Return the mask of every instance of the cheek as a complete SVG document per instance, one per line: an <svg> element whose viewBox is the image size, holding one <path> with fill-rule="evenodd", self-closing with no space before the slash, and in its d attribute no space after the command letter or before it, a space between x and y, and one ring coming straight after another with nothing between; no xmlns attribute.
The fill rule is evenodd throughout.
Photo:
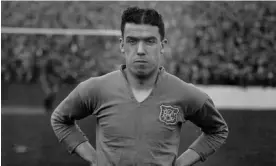
<svg viewBox="0 0 276 166"><path fill-rule="evenodd" d="M132 56L134 54L135 50L134 48L129 46L125 46L125 52L126 56Z"/></svg>
<svg viewBox="0 0 276 166"><path fill-rule="evenodd" d="M125 58L127 63L131 63L133 61L135 53L134 55L134 53L133 49L132 49L129 47L125 47L125 51L124 55L125 53Z"/></svg>
<svg viewBox="0 0 276 166"><path fill-rule="evenodd" d="M154 48L156 49L151 50L151 59L156 62L160 61L160 49L158 48Z"/></svg>

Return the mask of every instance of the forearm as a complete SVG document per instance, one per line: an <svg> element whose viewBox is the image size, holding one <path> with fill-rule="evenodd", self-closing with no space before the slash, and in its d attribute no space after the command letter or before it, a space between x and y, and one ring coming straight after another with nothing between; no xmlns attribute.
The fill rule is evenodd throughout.
<svg viewBox="0 0 276 166"><path fill-rule="evenodd" d="M77 154L83 159L93 165L96 165L97 157L95 149L93 148L91 144L87 141L82 143L76 147L75 152Z"/></svg>
<svg viewBox="0 0 276 166"><path fill-rule="evenodd" d="M177 160L176 161L176 165L174 166L190 166L200 161L200 157L199 154L194 151L194 150L189 149L187 150L181 154Z"/></svg>
<svg viewBox="0 0 276 166"><path fill-rule="evenodd" d="M68 119L63 116L59 114L61 113L55 110L52 114L51 119L51 123L53 130L59 141L60 142L66 147L69 153L73 153L73 152L77 146L88 140L85 135L74 121L67 120L65 119Z"/></svg>
<svg viewBox="0 0 276 166"><path fill-rule="evenodd" d="M176 166L192 166L192 165L197 163L197 162L206 160L206 158L212 154L222 145L226 138L223 136L226 134L221 133L219 134L207 135L204 133L196 139L193 143L186 151L182 153L176 161Z"/></svg>

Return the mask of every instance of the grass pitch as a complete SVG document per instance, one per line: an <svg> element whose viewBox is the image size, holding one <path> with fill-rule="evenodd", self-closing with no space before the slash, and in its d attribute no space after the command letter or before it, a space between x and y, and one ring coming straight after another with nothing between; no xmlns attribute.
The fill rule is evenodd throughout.
<svg viewBox="0 0 276 166"><path fill-rule="evenodd" d="M41 113L41 110L34 110L34 108L25 108L27 113L18 113L22 109L10 108L2 108L1 122L2 127L2 131L1 135L2 139L1 145L2 161L2 166L88 166L88 164L75 155L69 155L61 144L59 144L54 134L50 125L50 115ZM216 153L203 163L197 164L199 166L269 166L276 165L276 130L275 123L276 111L261 111L239 110L232 111L223 109L222 113L230 128L230 133L226 144ZM200 135L200 130L191 123L185 123L183 128L179 153L182 153L192 142L196 137ZM95 118L89 117L79 122L80 127L87 135L94 147L95 145ZM10 111L14 113L6 113Z"/></svg>

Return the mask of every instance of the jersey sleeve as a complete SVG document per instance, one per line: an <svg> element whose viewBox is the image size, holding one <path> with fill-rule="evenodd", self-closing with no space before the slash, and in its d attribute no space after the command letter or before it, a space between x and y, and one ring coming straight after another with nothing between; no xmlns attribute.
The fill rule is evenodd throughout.
<svg viewBox="0 0 276 166"><path fill-rule="evenodd" d="M51 124L55 134L60 142L65 146L70 153L74 153L75 148L80 144L88 140L87 138L76 123L76 121L84 118L92 114L97 107L99 103L99 99L97 91L97 87L94 81L89 81L89 84L84 82L79 84L57 107L52 114L51 119Z"/></svg>
<svg viewBox="0 0 276 166"><path fill-rule="evenodd" d="M211 155L224 144L228 136L228 127L225 121L222 116L216 108L213 102L210 97L205 94L204 93L205 98L206 98L203 103L197 101L193 102L193 106L190 107L186 119L190 121L200 128L202 132L202 133L188 148L193 150L199 154L201 158L201 161L206 161L207 157Z"/></svg>

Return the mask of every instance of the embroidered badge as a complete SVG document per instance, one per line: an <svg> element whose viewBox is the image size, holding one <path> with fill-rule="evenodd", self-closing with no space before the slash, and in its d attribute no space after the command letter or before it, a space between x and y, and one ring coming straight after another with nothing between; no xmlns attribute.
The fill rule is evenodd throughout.
<svg viewBox="0 0 276 166"><path fill-rule="evenodd" d="M161 109L159 117L160 120L168 125L173 125L177 123L177 114L179 113L179 109L175 107L171 106L163 105L161 105L160 108Z"/></svg>

